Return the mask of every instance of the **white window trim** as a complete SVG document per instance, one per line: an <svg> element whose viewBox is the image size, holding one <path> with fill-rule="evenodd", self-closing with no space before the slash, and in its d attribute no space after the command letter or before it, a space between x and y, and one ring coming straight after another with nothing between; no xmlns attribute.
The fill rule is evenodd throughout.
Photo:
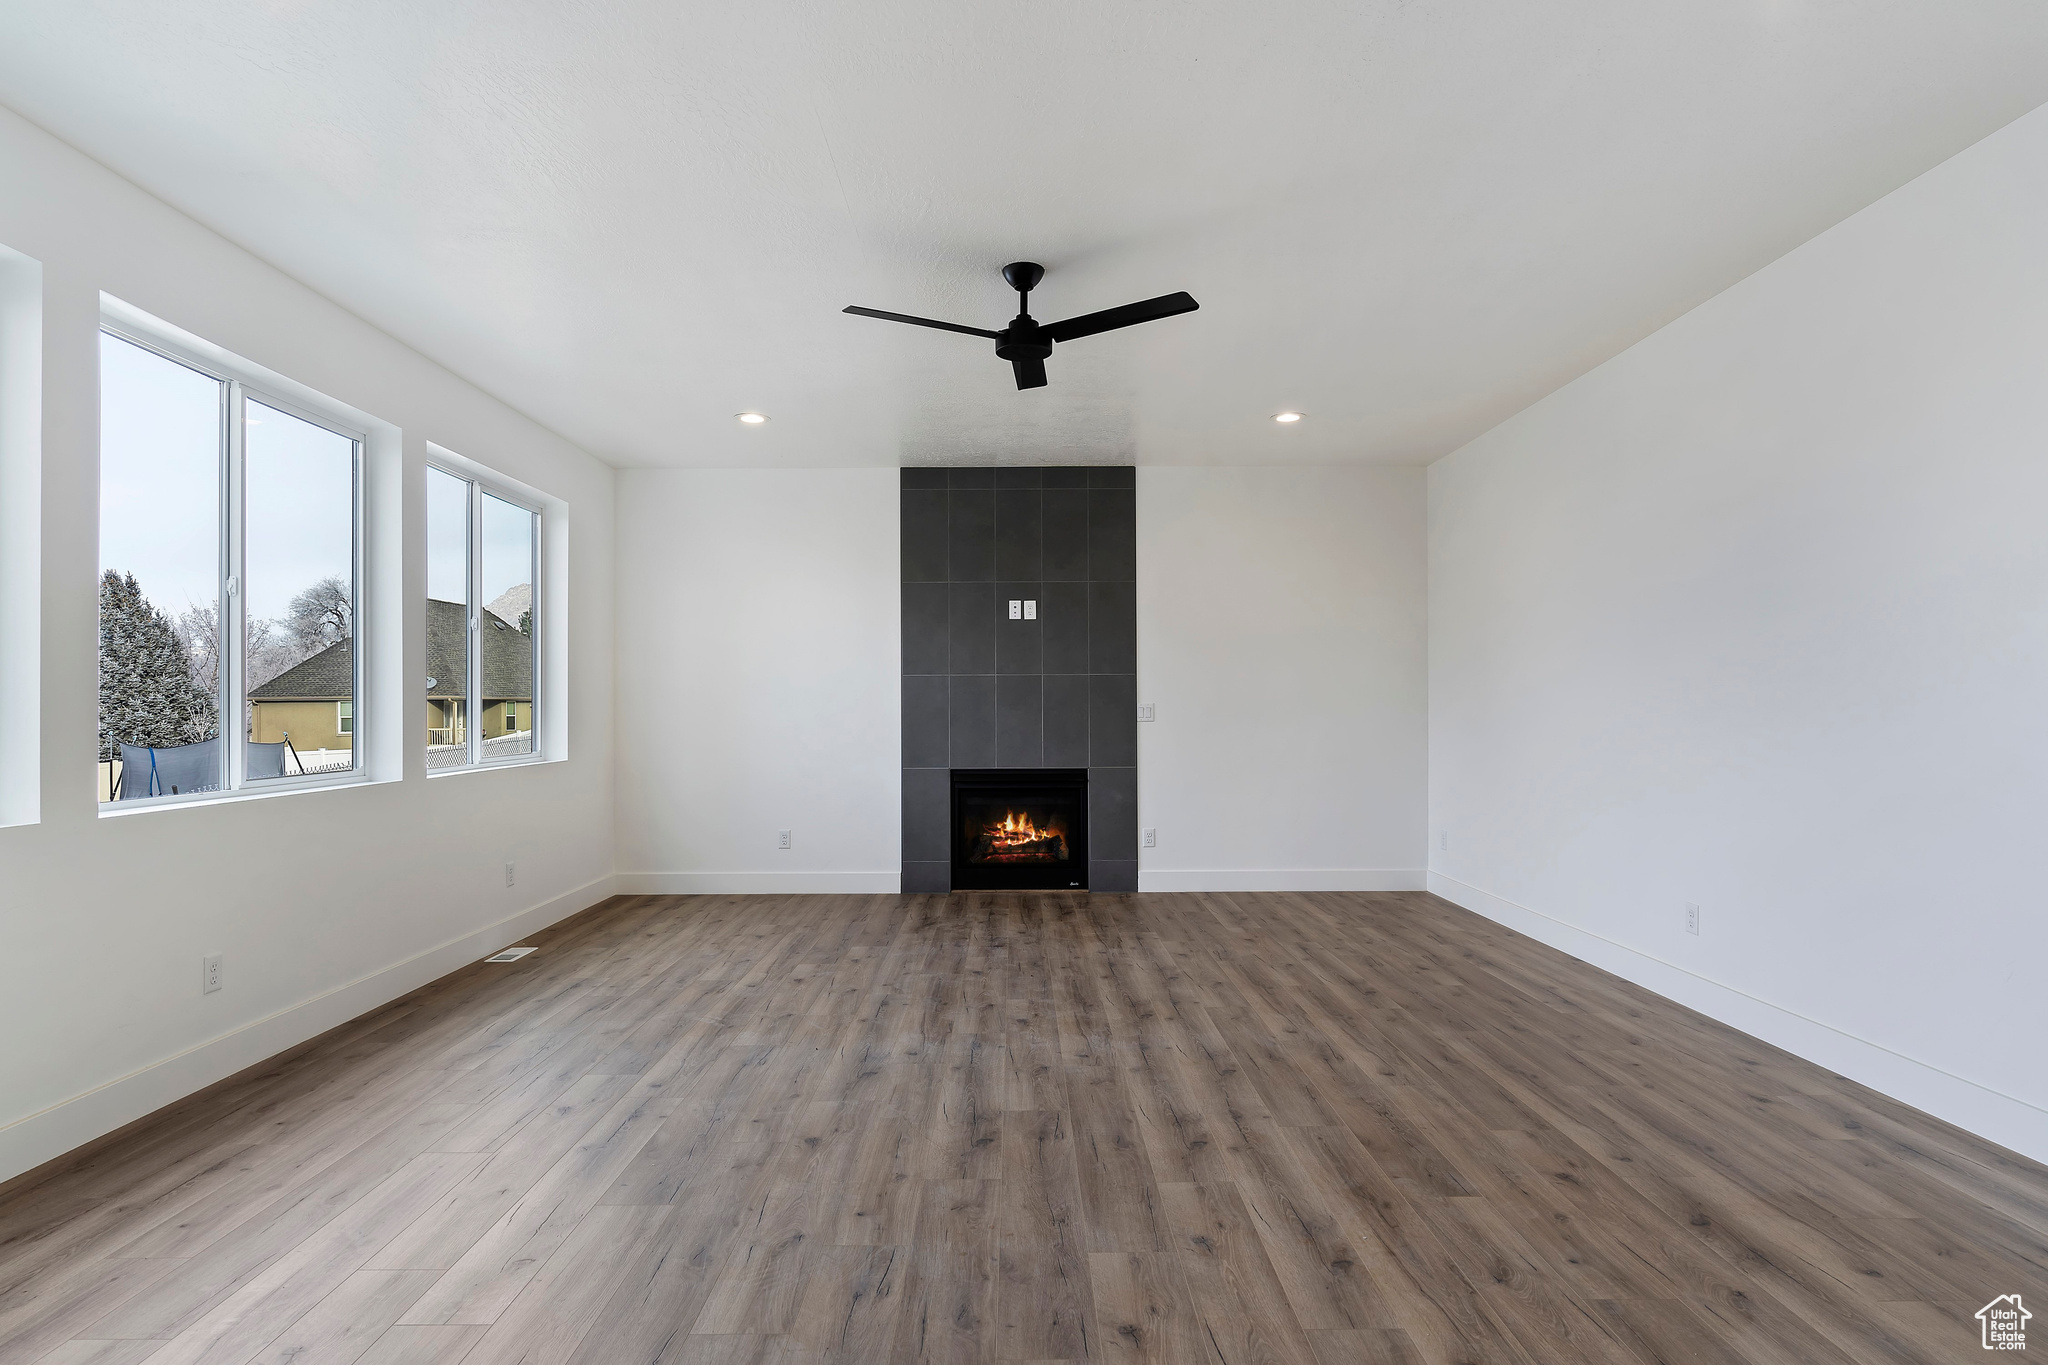
<svg viewBox="0 0 2048 1365"><path fill-rule="evenodd" d="M543 743L545 670L546 662L543 608L547 511L543 504L485 473L468 470L442 460L428 459L427 468L460 481L470 490L467 502L468 551L466 601L465 761L462 765L428 770L429 779L549 762ZM481 680L483 603L479 601L482 577L482 515L484 494L526 511L533 517L530 577L530 609L533 615L532 697L529 701L531 741L528 752L494 759L483 757L483 713Z"/></svg>
<svg viewBox="0 0 2048 1365"><path fill-rule="evenodd" d="M361 706L357 706L350 768L333 772L250 779L246 770L248 735L243 719L246 631L241 584L245 576L245 538L243 532L244 414L246 401L255 401L352 441L351 631L354 700L360 703L364 695L365 622L362 614L365 553L365 466L369 436L343 405L287 396L266 370L210 346L202 352L126 307L109 307L104 295L99 330L222 383L223 450L219 468L220 575L217 608L222 640L217 702L223 738L220 786L214 790L99 802L102 817L152 810L368 784Z"/></svg>

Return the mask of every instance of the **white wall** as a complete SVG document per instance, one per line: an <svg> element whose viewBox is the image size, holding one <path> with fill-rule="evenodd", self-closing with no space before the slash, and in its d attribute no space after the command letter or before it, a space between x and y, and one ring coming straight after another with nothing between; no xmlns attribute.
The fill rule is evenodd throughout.
<svg viewBox="0 0 2048 1365"><path fill-rule="evenodd" d="M603 465L7 112L0 115L0 243L42 264L41 516L26 523L38 540L40 632L0 647L39 653L40 710L9 713L0 724L40 723L39 791L24 823L0 829L0 938L10 970L0 1012L0 1178L27 1168L405 991L611 891L611 472ZM566 502L569 523L567 716L573 739L565 762L426 779L423 710L405 709L401 781L102 818L96 802L97 329L102 291L402 429L395 479L368 489L372 516L403 511L402 554L385 558L373 542L365 582L374 602L395 567L406 614L394 679L423 676L423 460L432 439ZM225 989L201 996L199 959L224 954ZM518 860L518 886L504 886L504 860ZM23 523L5 514L0 523L15 538ZM18 585L16 553L0 567Z"/></svg>
<svg viewBox="0 0 2048 1365"><path fill-rule="evenodd" d="M1158 847L1140 850L1141 889L1419 889L1425 868L1426 694L1424 475L1413 468L1139 468L1137 484L1139 700L1157 706L1157 720L1139 726L1140 826L1158 830Z"/></svg>
<svg viewBox="0 0 2048 1365"><path fill-rule="evenodd" d="M1430 469L1431 824L1449 843L1434 854L1432 886L1444 894L2032 1156L2048 1158L2048 1057L2041 1045L2040 967L2048 950L2048 394L2048 108L1929 172ZM1683 932L1684 903L1703 907L1699 937Z"/></svg>
<svg viewBox="0 0 2048 1365"><path fill-rule="evenodd" d="M621 889L636 891L896 891L901 872L899 474L893 469L625 470L617 475L618 859ZM790 850L775 846L781 829L793 831Z"/></svg>
<svg viewBox="0 0 2048 1365"><path fill-rule="evenodd" d="M42 272L40 264L0 244L0 826L34 822L40 803L40 729L32 724L6 724L6 717L32 717L40 714L39 650L25 643L40 638L40 522L42 471Z"/></svg>
<svg viewBox="0 0 2048 1365"><path fill-rule="evenodd" d="M1425 713L1423 471L1412 469L1145 469L1138 479L1139 689L1162 719L1139 728L1141 823L1161 829L1159 848L1140 851L1145 889L1420 887L1424 868ZM617 477L618 715L663 719L621 722L618 757L619 888L634 891L894 891L900 871L900 583L896 470L622 470ZM775 832L792 829L792 849L777 850ZM1257 796L1226 807L1224 792Z"/></svg>

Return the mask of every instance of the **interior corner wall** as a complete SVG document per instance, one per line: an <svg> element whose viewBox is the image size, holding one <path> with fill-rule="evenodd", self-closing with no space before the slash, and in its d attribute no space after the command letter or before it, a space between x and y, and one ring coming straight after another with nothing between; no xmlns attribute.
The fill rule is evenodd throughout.
<svg viewBox="0 0 2048 1365"><path fill-rule="evenodd" d="M1937 167L1430 468L1429 481L1432 889L1862 1082L2034 1157L2048 1160L2048 1055L2041 1050L2039 965L2048 955L2048 837L2048 252L2048 107ZM1686 905L1700 907L1698 936L1686 932Z"/></svg>
<svg viewBox="0 0 2048 1365"><path fill-rule="evenodd" d="M901 819L898 470L884 469L624 470L617 484L617 863L621 890L643 892L895 892L900 883ZM790 848L777 848L781 830L791 831Z"/></svg>
<svg viewBox="0 0 2048 1365"><path fill-rule="evenodd" d="M1139 825L1156 831L1156 847L1140 848L1140 888L1147 890L1418 890L1424 881L1427 720L1425 478L1421 468L1319 467L1223 468L1143 466L1138 471L1138 702L1155 705L1155 721L1139 724Z"/></svg>
<svg viewBox="0 0 2048 1365"><path fill-rule="evenodd" d="M612 893L612 472L603 464L16 116L0 110L0 243L42 264L38 707L3 722L40 724L39 797L30 822L0 828L0 938L16 966L0 999L0 1179L5 1179L331 1027ZM458 449L564 501L572 523L566 696L577 743L568 761L427 778L424 711L364 712L365 727L398 724L406 738L402 780L103 816L96 805L97 716L98 335L101 291L401 429L398 489L371 488L372 509L405 517L399 676L424 677L424 459L428 439ZM224 989L201 994L201 956L223 955ZM507 886L502 864L517 860L516 886Z"/></svg>

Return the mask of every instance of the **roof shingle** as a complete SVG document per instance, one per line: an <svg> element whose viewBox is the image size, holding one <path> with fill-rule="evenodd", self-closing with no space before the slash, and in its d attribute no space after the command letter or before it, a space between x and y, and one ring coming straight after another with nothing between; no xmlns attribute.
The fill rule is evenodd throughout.
<svg viewBox="0 0 2048 1365"><path fill-rule="evenodd" d="M505 700L532 700L533 639L487 609L482 614L482 701L486 705ZM330 646L250 692L251 701L346 700L353 692L352 640L344 640ZM465 609L463 604L429 599L427 606L427 657L430 699L460 699L465 695Z"/></svg>

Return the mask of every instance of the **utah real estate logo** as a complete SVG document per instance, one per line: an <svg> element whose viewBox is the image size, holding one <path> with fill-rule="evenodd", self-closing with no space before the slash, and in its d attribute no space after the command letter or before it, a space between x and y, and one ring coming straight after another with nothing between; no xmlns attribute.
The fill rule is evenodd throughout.
<svg viewBox="0 0 2048 1365"><path fill-rule="evenodd" d="M2032 1315L2023 1305L2018 1293L1999 1296L1974 1315L1982 1323L1982 1343L1985 1350L2026 1350L2025 1325Z"/></svg>

